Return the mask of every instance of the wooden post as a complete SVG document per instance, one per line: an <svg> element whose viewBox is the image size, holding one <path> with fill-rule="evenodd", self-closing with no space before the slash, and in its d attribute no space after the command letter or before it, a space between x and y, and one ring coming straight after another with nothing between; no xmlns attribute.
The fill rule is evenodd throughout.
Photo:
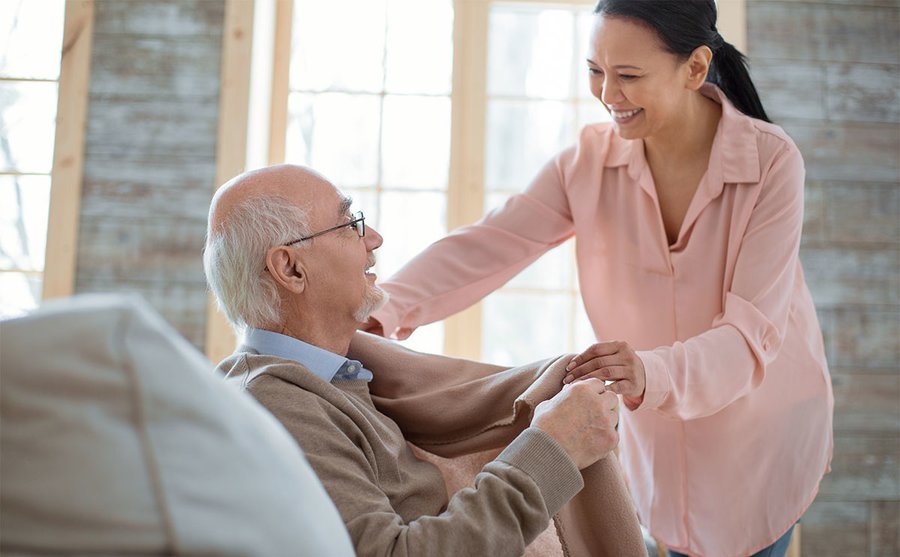
<svg viewBox="0 0 900 557"><path fill-rule="evenodd" d="M717 5L718 16L717 21L717 27L721 36L743 53L746 53L747 41L746 4L746 0L718 0Z"/></svg>
<svg viewBox="0 0 900 557"><path fill-rule="evenodd" d="M94 10L94 0L71 0L65 3L65 22L59 81L54 154L51 176L51 186L42 298L47 299L70 296L74 292L77 263L77 252L83 172L85 134Z"/></svg>
<svg viewBox="0 0 900 557"><path fill-rule="evenodd" d="M221 76L221 91L219 101L219 121L216 160L216 188L245 170L248 115L250 90L250 69L252 50L252 33L255 2L251 0L226 0L225 24ZM207 306L206 354L211 361L218 362L234 351L236 343L235 335L210 293Z"/></svg>
<svg viewBox="0 0 900 557"><path fill-rule="evenodd" d="M293 22L293 0L276 0L275 31L273 50L272 84L269 150L269 164L279 164L285 162L286 134L288 119L288 105L292 32Z"/></svg>
<svg viewBox="0 0 900 557"><path fill-rule="evenodd" d="M487 86L487 49L489 2L484 0L455 0L454 5L454 54L451 133L451 144L447 220L449 230L474 222L481 217L484 209L485 126ZM445 320L444 354L473 359L481 358L481 305L478 304Z"/></svg>

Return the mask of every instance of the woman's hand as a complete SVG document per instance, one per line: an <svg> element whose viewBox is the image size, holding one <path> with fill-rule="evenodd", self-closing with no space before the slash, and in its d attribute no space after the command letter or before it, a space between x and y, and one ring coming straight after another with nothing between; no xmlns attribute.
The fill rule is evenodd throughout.
<svg viewBox="0 0 900 557"><path fill-rule="evenodd" d="M591 377L614 382L607 386L608 390L623 395L630 406L639 405L643 397L646 384L646 377L643 362L626 342L615 342L594 343L583 352L572 359L567 366L568 373L564 379L564 384L577 380Z"/></svg>

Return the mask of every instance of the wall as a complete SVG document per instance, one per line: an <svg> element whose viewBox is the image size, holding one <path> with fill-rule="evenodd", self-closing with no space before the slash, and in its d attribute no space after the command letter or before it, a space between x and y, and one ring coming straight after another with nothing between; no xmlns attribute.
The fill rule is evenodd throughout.
<svg viewBox="0 0 900 557"><path fill-rule="evenodd" d="M747 0L748 48L754 76L769 115L793 137L805 157L807 171L805 228L801 256L822 324L835 392L835 453L832 472L823 483L819 497L802 521L802 554L808 556L900 556L900 279L900 17L900 3L895 0L833 0L826 2Z"/></svg>
<svg viewBox="0 0 900 557"><path fill-rule="evenodd" d="M141 293L191 342L202 349L205 339L207 297L201 259L207 212L215 183L220 67L225 9L224 0L96 0L76 281L76 292L129 291Z"/></svg>

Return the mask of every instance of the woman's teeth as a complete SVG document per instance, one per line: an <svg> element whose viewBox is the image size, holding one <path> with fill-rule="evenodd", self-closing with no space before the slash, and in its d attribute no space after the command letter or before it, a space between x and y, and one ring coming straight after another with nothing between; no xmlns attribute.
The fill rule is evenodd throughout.
<svg viewBox="0 0 900 557"><path fill-rule="evenodd" d="M613 117L616 119L622 120L630 118L634 116L644 109L637 109L626 111L614 111L616 110L611 111Z"/></svg>

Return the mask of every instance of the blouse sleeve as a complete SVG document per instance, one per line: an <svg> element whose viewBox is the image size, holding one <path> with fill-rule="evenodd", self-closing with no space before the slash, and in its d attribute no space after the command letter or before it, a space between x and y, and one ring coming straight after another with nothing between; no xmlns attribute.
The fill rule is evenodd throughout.
<svg viewBox="0 0 900 557"><path fill-rule="evenodd" d="M503 206L490 212L477 223L459 228L446 237L432 244L380 286L390 294L390 302L372 316L382 325L385 336L406 339L418 326L439 320L465 309L502 285L546 252L572 236L573 224L565 192L562 161L573 150L569 150L547 163L525 191L508 199Z"/></svg>
<svg viewBox="0 0 900 557"><path fill-rule="evenodd" d="M630 410L655 409L670 416L686 420L711 415L748 393L762 382L768 365L776 358L784 339L797 271L799 246L803 219L803 189L805 173L801 154L791 143L777 153L763 178L760 195L753 209L740 245L730 289L726 293L724 309L706 332L682 342L652 350L638 352L646 370L646 389L642 399L625 401Z"/></svg>

